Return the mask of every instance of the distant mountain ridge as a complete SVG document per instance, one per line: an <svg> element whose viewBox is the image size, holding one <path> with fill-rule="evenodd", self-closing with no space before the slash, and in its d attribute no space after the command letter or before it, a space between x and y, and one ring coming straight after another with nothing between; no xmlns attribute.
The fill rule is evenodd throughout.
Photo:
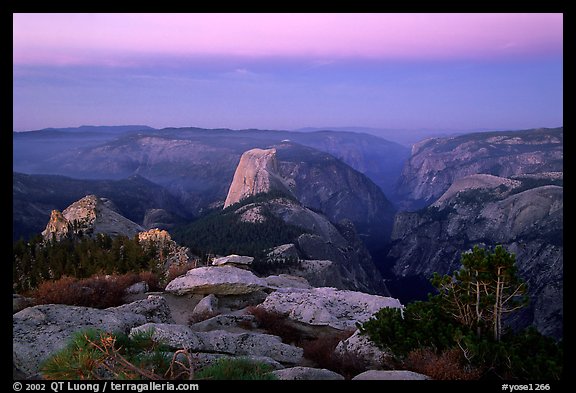
<svg viewBox="0 0 576 393"><path fill-rule="evenodd" d="M198 212L217 200L224 200L238 160L242 153L253 148L267 148L284 140L288 140L332 154L372 179L392 200L394 186L401 172L403 164L409 153L407 148L371 135L339 132L302 133L284 131L183 128L167 128L160 130L128 131L117 135L109 133L91 133L83 137L83 132L51 132L19 133L14 133L14 171L32 174L55 174L84 179L121 179L137 174L166 188L184 204L190 206Z"/></svg>
<svg viewBox="0 0 576 393"><path fill-rule="evenodd" d="M404 166L397 190L399 197L403 200L402 207L413 210L426 206L432 203L446 191L455 180L469 175L481 173L504 177L532 173L563 171L563 127L554 129L536 129L517 131L476 133L447 138L432 138L421 141L412 147L412 155Z"/></svg>

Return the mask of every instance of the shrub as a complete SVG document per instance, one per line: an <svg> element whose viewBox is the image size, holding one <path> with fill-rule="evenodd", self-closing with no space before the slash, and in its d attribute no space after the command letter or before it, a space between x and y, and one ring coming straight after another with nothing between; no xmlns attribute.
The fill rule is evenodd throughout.
<svg viewBox="0 0 576 393"><path fill-rule="evenodd" d="M408 369L428 376L437 380L476 380L480 378L481 371L469 365L460 349L454 348L441 351L439 354L428 348L411 350L408 354L405 361L405 365Z"/></svg>
<svg viewBox="0 0 576 393"><path fill-rule="evenodd" d="M41 366L41 371L46 379L68 380L73 379L146 379L153 380L186 377L190 379L193 375L191 356L184 350L176 351L170 361L170 347L152 340L152 331L143 332L129 337L122 333L112 334L92 329L73 334L71 339L64 349L47 359ZM178 356L185 354L186 360L177 360Z"/></svg>
<svg viewBox="0 0 576 393"><path fill-rule="evenodd" d="M178 277L185 274L188 271L193 267L188 264L174 264L170 265L166 274L166 282L168 283Z"/></svg>
<svg viewBox="0 0 576 393"><path fill-rule="evenodd" d="M274 380L276 379L274 375L269 373L273 370L270 365L244 358L221 358L214 363L204 368L196 373L195 379L216 380Z"/></svg>
<svg viewBox="0 0 576 393"><path fill-rule="evenodd" d="M402 357L412 350L420 348L428 348L438 351L456 346L456 337L469 332L465 327L461 327L448 317L434 301L416 302L407 305L403 311L396 308L384 308L377 312L374 316L359 327L362 334L368 335L369 339L382 349L389 350Z"/></svg>
<svg viewBox="0 0 576 393"><path fill-rule="evenodd" d="M562 343L555 342L552 338L541 335L535 328L531 327L516 334L509 333L503 336L502 341L495 341L488 338L479 338L473 335L464 337L461 344L470 354L472 363L483 370L485 378L532 380L553 380L560 379L563 367L563 350Z"/></svg>
<svg viewBox="0 0 576 393"><path fill-rule="evenodd" d="M274 335L281 337L283 342L289 344L299 344L306 338L301 331L288 322L286 317L278 313L268 311L262 308L252 306L247 309L247 312L251 314L255 317L259 327Z"/></svg>
<svg viewBox="0 0 576 393"><path fill-rule="evenodd" d="M316 339L303 342L300 346L304 349L304 357L314 362L316 367L328 369L343 375L346 379L350 379L354 376L359 374L367 369L365 361L360 357L351 353L344 355L339 355L335 353L335 349L340 341L345 340L353 334L353 331L342 332L324 335Z"/></svg>
<svg viewBox="0 0 576 393"><path fill-rule="evenodd" d="M154 273L147 272L138 274L134 273L106 276L98 275L83 279L79 279L65 276L55 281L44 281L32 295L36 300L37 304L63 304L99 308L104 308L118 306L123 304L124 291L131 285L140 281L146 281L151 289L158 285Z"/></svg>

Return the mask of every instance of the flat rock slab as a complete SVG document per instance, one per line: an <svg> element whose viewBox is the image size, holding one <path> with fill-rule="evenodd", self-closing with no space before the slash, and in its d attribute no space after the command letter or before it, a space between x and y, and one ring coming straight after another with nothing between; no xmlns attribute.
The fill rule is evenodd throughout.
<svg viewBox="0 0 576 393"><path fill-rule="evenodd" d="M376 312L385 307L397 308L402 307L398 299L346 290L340 290L329 287L307 289L280 289L270 294L262 304L258 307L270 312L278 313L296 321L311 325L328 326L340 330L356 329L356 323L366 321Z"/></svg>
<svg viewBox="0 0 576 393"><path fill-rule="evenodd" d="M282 343L280 337L267 334L253 333L233 333L221 330L205 332L197 332L185 325L169 324L148 323L132 329L130 334L149 330L153 331L152 339L169 345L175 348L183 348L194 352L217 353L238 356L262 356L271 358L281 363L296 364L302 360L303 349Z"/></svg>
<svg viewBox="0 0 576 393"><path fill-rule="evenodd" d="M294 367L277 370L270 373L274 375L280 380L344 380L345 378L341 375L335 372L326 369L322 369L306 367Z"/></svg>
<svg viewBox="0 0 576 393"><path fill-rule="evenodd" d="M281 274L277 275L274 275L264 278L267 284L268 285L273 288L290 288L311 289L312 287L306 279L302 277L286 274Z"/></svg>
<svg viewBox="0 0 576 393"><path fill-rule="evenodd" d="M165 290L170 293L174 293L180 295L192 293L197 294L231 295L246 294L260 290L268 289L266 282L249 271L231 266L226 265L222 266L217 266L201 267L189 270L184 276L177 277L168 284Z"/></svg>
<svg viewBox="0 0 576 393"><path fill-rule="evenodd" d="M402 370L369 370L358 375L352 378L352 380L429 380L430 378L428 376L410 371Z"/></svg>
<svg viewBox="0 0 576 393"><path fill-rule="evenodd" d="M234 254L215 259L212 263L213 266L220 266L228 264L245 265L249 266L253 263L254 257L248 256L242 256Z"/></svg>

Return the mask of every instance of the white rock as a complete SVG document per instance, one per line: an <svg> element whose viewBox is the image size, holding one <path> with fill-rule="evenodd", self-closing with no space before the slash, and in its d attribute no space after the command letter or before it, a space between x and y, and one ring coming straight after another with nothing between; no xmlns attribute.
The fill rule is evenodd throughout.
<svg viewBox="0 0 576 393"><path fill-rule="evenodd" d="M365 335L361 335L359 330L356 330L353 335L347 339L342 341L335 347L335 355L345 358L348 356L357 357L361 359L368 369L381 369L386 360L390 358L390 354L383 351L370 341Z"/></svg>
<svg viewBox="0 0 576 393"><path fill-rule="evenodd" d="M192 316L202 316L213 315L217 312L218 306L218 299L215 295L211 294L201 299L195 307L192 312Z"/></svg>
<svg viewBox="0 0 576 393"><path fill-rule="evenodd" d="M398 299L345 290L339 290L327 287L307 289L281 289L270 294L259 307L271 312L275 312L284 315L293 320L312 325L329 326L338 330L356 329L356 323L366 321L376 312L385 307L398 308L402 307Z"/></svg>
<svg viewBox="0 0 576 393"><path fill-rule="evenodd" d="M125 291L126 294L139 294L148 292L149 288L147 282L143 281L134 284L128 287Z"/></svg>
<svg viewBox="0 0 576 393"><path fill-rule="evenodd" d="M227 256L215 259L212 263L213 266L220 266L228 264L239 265L251 265L255 257L247 256L242 256L233 254Z"/></svg>
<svg viewBox="0 0 576 393"><path fill-rule="evenodd" d="M358 375L352 378L352 380L427 380L431 379L428 376L410 371L402 370L369 370Z"/></svg>
<svg viewBox="0 0 576 393"><path fill-rule="evenodd" d="M208 267L201 267L189 270L185 275L176 278L168 284L165 290L180 295L189 293L202 294L229 295L245 294L268 288L266 282L262 279L256 276L250 271L231 266L212 266Z"/></svg>
<svg viewBox="0 0 576 393"><path fill-rule="evenodd" d="M295 245L292 243L281 245L271 250L267 255L268 257L273 258L294 258L298 259L299 255Z"/></svg>
<svg viewBox="0 0 576 393"><path fill-rule="evenodd" d="M312 287L305 278L297 276L286 274L281 274L279 275L274 275L264 278L268 286L272 288L290 288L311 289Z"/></svg>
<svg viewBox="0 0 576 393"><path fill-rule="evenodd" d="M280 380L344 380L343 376L330 370L306 367L294 367L277 370L270 373L274 375Z"/></svg>
<svg viewBox="0 0 576 393"><path fill-rule="evenodd" d="M237 167L225 201L224 208L234 204L252 195L270 191L276 175L277 170L276 149L269 149L265 150L257 148L244 152Z"/></svg>

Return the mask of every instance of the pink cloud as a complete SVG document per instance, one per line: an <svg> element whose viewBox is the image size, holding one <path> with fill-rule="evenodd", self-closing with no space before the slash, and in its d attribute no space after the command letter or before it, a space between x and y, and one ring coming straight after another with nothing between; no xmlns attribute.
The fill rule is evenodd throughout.
<svg viewBox="0 0 576 393"><path fill-rule="evenodd" d="M13 59L15 64L104 64L119 65L136 56L196 56L227 55L256 57L295 56L327 61L339 58L428 59L520 57L562 53L563 15L559 14L14 14L13 19L14 44Z"/></svg>

